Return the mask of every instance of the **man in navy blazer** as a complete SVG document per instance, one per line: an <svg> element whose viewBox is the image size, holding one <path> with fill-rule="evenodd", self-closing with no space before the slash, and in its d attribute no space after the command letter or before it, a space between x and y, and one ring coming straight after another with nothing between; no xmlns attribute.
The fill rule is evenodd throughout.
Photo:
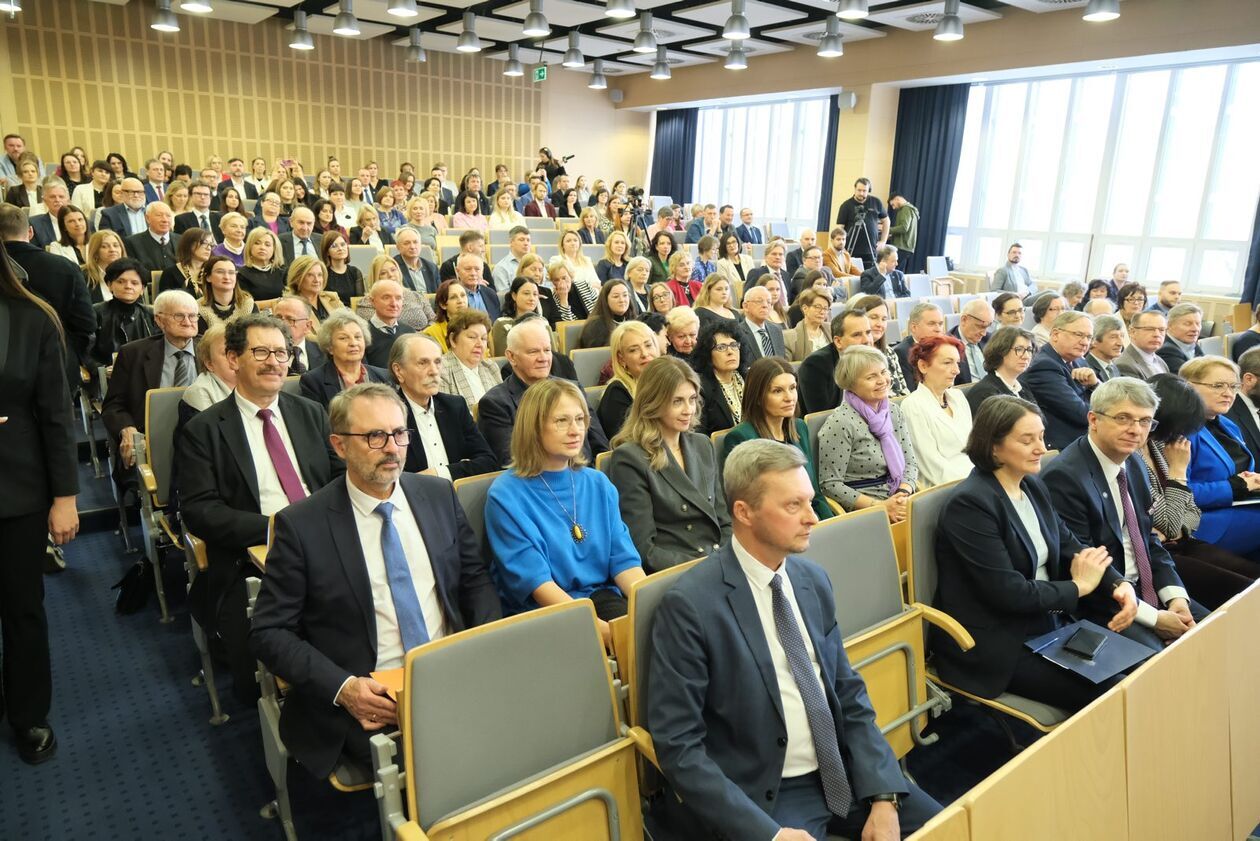
<svg viewBox="0 0 1260 841"><path fill-rule="evenodd" d="M1136 620L1123 634L1155 648L1182 635L1207 615L1207 610L1190 599L1172 560L1153 529L1149 511L1153 503L1145 465L1139 453L1145 445L1159 400L1150 386L1134 377L1116 377L1099 386L1092 395L1088 415L1088 433L1064 448L1042 473L1059 516L1083 544L1107 548L1117 572L1133 587L1139 598ZM1133 535L1140 535L1150 568L1149 582L1133 542ZM1122 492L1127 487L1137 524L1129 528ZM1105 614L1095 613L1088 617L1105 624Z"/></svg>
<svg viewBox="0 0 1260 841"><path fill-rule="evenodd" d="M395 235L395 242L399 253L393 257L400 270L404 287L422 294L435 293L440 285L440 275L437 264L421 255L421 242L419 234L412 228L402 228Z"/></svg>
<svg viewBox="0 0 1260 841"><path fill-rule="evenodd" d="M733 229L737 238L743 244L760 244L764 242L764 235L760 228L753 224L753 211L749 208L743 208L740 212L741 224Z"/></svg>
<svg viewBox="0 0 1260 841"><path fill-rule="evenodd" d="M1024 387L1030 389L1038 406L1042 409L1046 423L1045 439L1050 448L1062 450L1087 432L1090 391L1098 385L1097 375L1083 360L1092 343L1093 329L1092 320L1081 312L1069 311L1059 315L1053 323L1049 342L1036 353L1029 367L1019 378Z"/></svg>
<svg viewBox="0 0 1260 841"><path fill-rule="evenodd" d="M955 386L980 381L986 374L983 364L983 351L990 338L989 330L995 319L995 313L991 305L984 298L976 298L962 307L959 325L949 330L949 334L963 343L964 349L960 359L960 372L955 381Z"/></svg>
<svg viewBox="0 0 1260 841"><path fill-rule="evenodd" d="M397 725L396 704L370 675L375 670L401 667L408 645L409 622L422 622L429 641L501 618L501 607L489 571L450 482L438 478L403 472L408 445L396 439L405 426L403 405L391 387L364 383L339 394L331 408L332 444L346 464L346 475L277 513L262 586L253 615L250 645L257 658L292 687L280 714L280 735L294 758L311 773L310 783L325 779L342 758L368 765L370 734ZM402 557L386 558L380 504L391 504L386 511ZM400 587L389 564L402 560L410 574L411 587ZM382 447L373 448L366 435L376 430L387 433Z"/></svg>
<svg viewBox="0 0 1260 841"><path fill-rule="evenodd" d="M469 476L493 472L499 469L499 463L477 426L463 397L440 392L443 351L437 340L424 333L409 333L398 338L391 349L388 368L397 381L406 409L407 426L412 435L404 467L407 472L424 472L454 481Z"/></svg>
<svg viewBox="0 0 1260 841"><path fill-rule="evenodd" d="M813 488L800 450L765 439L735 447L723 467L733 531L731 542L683 574L664 595L654 615L645 712L662 771L673 792L658 800L654 838L772 839L827 836L828 830L852 837L901 838L928 820L941 806L905 778L878 726L863 680L849 664L836 618L832 586L824 570L798 555L808 549L810 532L818 520L811 507Z"/></svg>

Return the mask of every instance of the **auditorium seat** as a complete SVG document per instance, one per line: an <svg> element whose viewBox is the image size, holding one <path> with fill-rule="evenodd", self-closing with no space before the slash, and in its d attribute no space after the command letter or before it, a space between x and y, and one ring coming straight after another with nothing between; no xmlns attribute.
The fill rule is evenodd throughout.
<svg viewBox="0 0 1260 841"><path fill-rule="evenodd" d="M469 525L475 536L478 550L489 555L484 520L484 509L490 486L503 471L465 477L457 480L452 484L464 512Z"/></svg>
<svg viewBox="0 0 1260 841"><path fill-rule="evenodd" d="M557 340L557 349L562 353L568 354L575 349L582 330L587 323L586 319L568 322L561 322L555 332Z"/></svg>
<svg viewBox="0 0 1260 841"><path fill-rule="evenodd" d="M190 614L190 623L194 643L198 651L201 665L200 673L192 679L193 685L204 685L209 697L212 714L208 722L213 726L218 726L229 721L229 716L222 711L216 687L213 663L204 631L196 619ZM196 576L208 570L208 560L204 541L184 530L182 543L185 556L185 565L189 589Z"/></svg>
<svg viewBox="0 0 1260 841"><path fill-rule="evenodd" d="M140 521L146 556L152 566L162 623L173 622L168 610L163 581L161 559L165 548L181 544L164 510L171 502L171 477L174 460L174 437L184 387L150 389L145 395L145 435L136 437L142 442L135 447L137 473L142 490L139 494L141 513Z"/></svg>
<svg viewBox="0 0 1260 841"><path fill-rule="evenodd" d="M598 384L600 373L604 365L610 361L611 357L610 347L605 346L596 348L576 349L569 354L577 374L579 383L584 387L590 387Z"/></svg>

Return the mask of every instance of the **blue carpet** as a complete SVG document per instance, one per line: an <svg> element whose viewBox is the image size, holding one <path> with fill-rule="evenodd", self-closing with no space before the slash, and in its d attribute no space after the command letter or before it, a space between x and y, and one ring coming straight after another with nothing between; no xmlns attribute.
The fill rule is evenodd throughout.
<svg viewBox="0 0 1260 841"><path fill-rule="evenodd" d="M59 756L43 766L29 767L19 762L7 727L0 728L0 839L43 839L73 835L115 839L281 839L279 825L258 816L258 809L272 797L265 770L256 710L234 702L226 673L219 680L220 697L232 720L220 727L210 727L206 690L189 682L199 665L182 600L181 572L174 557L168 565L167 588L175 623L159 625L155 597L144 611L127 617L115 614L110 588L137 556L123 556L117 535L105 530L83 535L67 548L68 571L45 579L53 656L54 696L51 720L59 739ZM938 743L911 751L909 767L921 787L946 804L1010 759L1005 739L988 714L961 703L931 726L941 737ZM1030 741L1032 731L1018 730L1019 739Z"/></svg>

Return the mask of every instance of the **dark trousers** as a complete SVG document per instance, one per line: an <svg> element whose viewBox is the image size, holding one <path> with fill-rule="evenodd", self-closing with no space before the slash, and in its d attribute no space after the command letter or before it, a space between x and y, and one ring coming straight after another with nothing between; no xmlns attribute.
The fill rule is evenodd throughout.
<svg viewBox="0 0 1260 841"><path fill-rule="evenodd" d="M864 801L855 801L847 816L842 818L832 815L827 808L819 774L815 772L807 775L782 779L771 817L782 827L804 830L817 839L828 838L828 831L855 839L861 837L863 828L869 816L870 806ZM898 817L901 836L906 837L914 832L941 810L942 806L913 783L904 781L910 793L902 799Z"/></svg>
<svg viewBox="0 0 1260 841"><path fill-rule="evenodd" d="M627 615L628 603L626 597L617 590L605 589L594 591L589 597L593 602L598 619L609 621Z"/></svg>
<svg viewBox="0 0 1260 841"><path fill-rule="evenodd" d="M1097 684L1086 678L1052 663L1043 657L1025 648L1018 660L1007 691L1040 702L1073 712L1079 711L1124 678L1122 674Z"/></svg>
<svg viewBox="0 0 1260 841"><path fill-rule="evenodd" d="M5 548L0 561L0 628L3 644L0 689L0 715L7 709L11 726L16 730L41 725L46 721L51 701L51 672L48 627L44 606L43 563L48 533L48 509L31 514L0 519L0 546Z"/></svg>
<svg viewBox="0 0 1260 841"><path fill-rule="evenodd" d="M325 839L339 841L375 841L381 837L380 823L375 799L372 789L355 792L343 792L333 788L326 778L317 778L291 758L288 764L287 780L296 833L300 839ZM348 757L370 767L370 757L367 750L367 734L360 729L361 738L348 739L346 745Z"/></svg>
<svg viewBox="0 0 1260 841"><path fill-rule="evenodd" d="M1164 544L1173 558L1180 576L1188 591L1194 594L1196 599L1209 609L1215 609L1251 584L1260 574L1260 565L1217 545L1189 537L1184 537L1176 541Z"/></svg>

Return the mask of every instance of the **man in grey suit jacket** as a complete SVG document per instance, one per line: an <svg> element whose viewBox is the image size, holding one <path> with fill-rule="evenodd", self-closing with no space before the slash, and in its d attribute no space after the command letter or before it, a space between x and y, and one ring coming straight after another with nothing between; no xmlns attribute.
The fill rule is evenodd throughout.
<svg viewBox="0 0 1260 841"><path fill-rule="evenodd" d="M319 257L319 251L322 240L322 234L314 231L315 218L310 208L298 207L293 212L290 218L292 230L279 235L285 265L291 264L296 256L302 256L304 242L309 256Z"/></svg>
<svg viewBox="0 0 1260 841"><path fill-rule="evenodd" d="M903 775L877 724L863 681L845 655L830 582L824 570L798 555L808 549L810 532L818 520L811 507L813 488L802 453L793 446L757 439L737 446L725 462L724 482L732 515L732 542L682 575L663 597L654 617L645 712L664 776L675 792L658 800L656 837L769 839L800 836L786 829L824 839L830 830L851 837L903 837L942 808Z"/></svg>
<svg viewBox="0 0 1260 841"><path fill-rule="evenodd" d="M1168 373L1167 363L1156 354L1164 342L1167 328L1165 317L1160 311L1148 310L1133 315L1129 325L1130 345L1115 360L1116 366L1123 375L1146 380L1160 373Z"/></svg>
<svg viewBox="0 0 1260 841"><path fill-rule="evenodd" d="M1015 293L1022 298L1027 298L1037 293L1038 288L1027 269L1020 265L1022 254L1022 246L1018 243L1013 243L1008 250L1008 263L996 271L991 284L991 291L998 292L1006 291Z"/></svg>

